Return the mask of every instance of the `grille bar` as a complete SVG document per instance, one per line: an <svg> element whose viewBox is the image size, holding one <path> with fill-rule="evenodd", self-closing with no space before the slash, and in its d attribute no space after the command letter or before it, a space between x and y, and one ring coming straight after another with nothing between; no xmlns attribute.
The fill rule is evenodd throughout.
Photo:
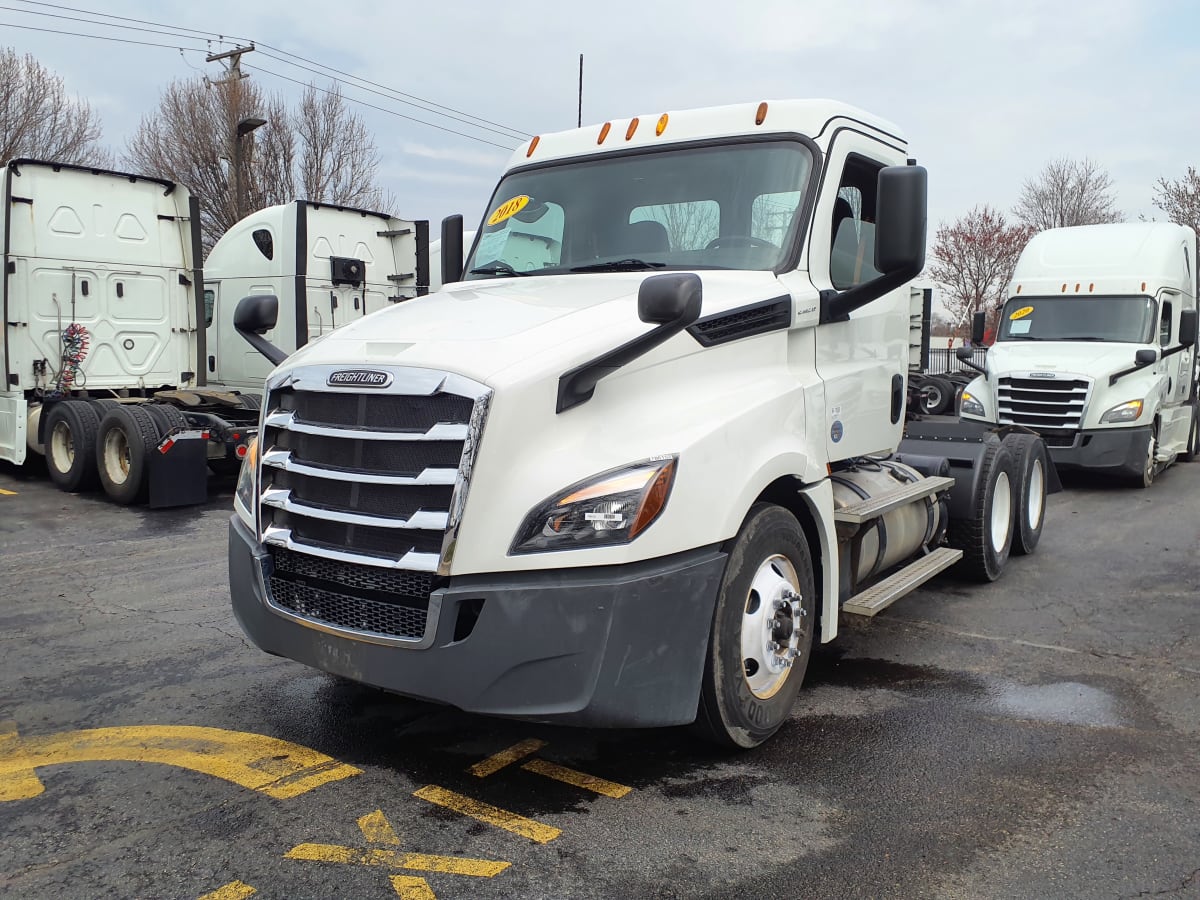
<svg viewBox="0 0 1200 900"><path fill-rule="evenodd" d="M346 562L430 573L437 572L439 557L438 553L410 551L398 559L382 556L366 556L360 553L343 551L329 546L320 547L293 540L291 529L269 525L264 529L263 536L264 543L302 553L317 553L327 558Z"/></svg>
<svg viewBox="0 0 1200 900"><path fill-rule="evenodd" d="M292 492L288 490L269 489L262 494L261 501L263 505L281 509L289 513L351 524L383 528L429 530L445 531L449 516L448 511L438 512L417 511L408 519L368 515L345 510L321 507L297 502L292 499Z"/></svg>
<svg viewBox="0 0 1200 900"><path fill-rule="evenodd" d="M998 379L997 392L998 418L999 424L1019 424L1039 429L1054 428L1065 429L1079 428L1090 396L1091 382L1077 379L1049 379L1006 376Z"/></svg>
<svg viewBox="0 0 1200 900"><path fill-rule="evenodd" d="M293 412L273 411L264 419L264 427L273 427L296 433L362 440L397 441L463 441L466 436L468 426L464 423L438 423L423 431L388 431L364 427L319 425L298 421Z"/></svg>
<svg viewBox="0 0 1200 900"><path fill-rule="evenodd" d="M458 473L456 469L442 468L429 468L414 476L384 475L340 469L333 469L308 465L293 460L291 451L282 450L267 450L262 457L263 465L314 477L358 483L397 485L455 485Z"/></svg>

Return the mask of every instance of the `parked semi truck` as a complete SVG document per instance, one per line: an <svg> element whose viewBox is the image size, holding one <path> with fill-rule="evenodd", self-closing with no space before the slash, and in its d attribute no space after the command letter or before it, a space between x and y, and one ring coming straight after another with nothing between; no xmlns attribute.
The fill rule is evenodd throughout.
<svg viewBox="0 0 1200 900"><path fill-rule="evenodd" d="M1200 404L1194 347L1197 330L1196 234L1188 227L1164 223L1133 223L1052 229L1033 236L1019 258L999 320L996 342L988 351L986 365L962 395L961 416L981 422L1025 425L1041 434L1057 467L1090 469L1127 477L1140 487L1149 487L1156 475L1177 459L1192 460L1200 451ZM981 315L974 324L978 333L983 326Z"/></svg>
<svg viewBox="0 0 1200 900"><path fill-rule="evenodd" d="M718 744L749 748L769 738L788 718L815 642L835 639L842 613L873 614L951 564L982 581L1000 577L1011 551L1033 551L1042 530L1047 465L1041 440L1023 430L911 423L904 438L911 282L925 263L926 179L896 125L832 101L776 101L639 117L531 139L517 150L491 199L462 272L455 264L462 218L442 223L443 290L368 316L287 357L263 338L279 318L275 296L247 296L237 306L240 333L279 364L267 379L261 435L240 473L229 537L230 585L235 616L258 647L348 678L474 712L593 726L660 726L690 723Z"/></svg>
<svg viewBox="0 0 1200 900"><path fill-rule="evenodd" d="M343 291L348 318L357 306L376 301L363 277L354 285L353 265L407 274L388 291L391 296L416 296L428 247L423 223L403 223L372 214L298 204L260 226L281 247L278 256L253 226L214 248L216 275L209 294L203 293L198 202L180 185L146 176L18 159L4 169L4 340L0 350L0 459L21 465L31 454L45 455L48 473L56 485L69 492L100 487L116 502L169 506L204 501L209 467L235 472L258 425L263 363L242 345L226 359L233 310L218 305L222 280L284 295L308 283L328 307ZM377 231L410 228L410 236L392 237L380 248ZM307 246L306 220L313 222L311 253L297 255L299 246ZM343 265L345 286L327 286ZM254 250L239 255L239 237ZM280 342L290 344L295 334L281 333ZM302 305L288 323L302 321Z"/></svg>

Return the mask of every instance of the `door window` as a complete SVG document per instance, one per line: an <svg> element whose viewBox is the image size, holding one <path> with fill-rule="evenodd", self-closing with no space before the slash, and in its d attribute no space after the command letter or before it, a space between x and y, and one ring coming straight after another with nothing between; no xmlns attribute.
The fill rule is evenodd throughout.
<svg viewBox="0 0 1200 900"><path fill-rule="evenodd" d="M880 275L874 264L877 180L881 165L852 154L847 160L834 205L830 265L830 274L833 285L840 290L874 280Z"/></svg>

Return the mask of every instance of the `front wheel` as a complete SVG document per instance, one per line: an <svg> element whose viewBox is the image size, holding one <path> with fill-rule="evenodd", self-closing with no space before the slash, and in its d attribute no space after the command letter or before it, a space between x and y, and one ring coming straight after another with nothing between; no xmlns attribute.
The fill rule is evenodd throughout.
<svg viewBox="0 0 1200 900"><path fill-rule="evenodd" d="M1191 421L1188 440L1184 452L1180 453L1179 460L1190 463L1200 457L1200 401L1194 401L1191 407Z"/></svg>
<svg viewBox="0 0 1200 900"><path fill-rule="evenodd" d="M772 504L755 504L732 543L715 610L695 727L703 737L726 748L752 748L768 740L789 717L811 656L816 612L816 592L811 554L802 527L790 512Z"/></svg>

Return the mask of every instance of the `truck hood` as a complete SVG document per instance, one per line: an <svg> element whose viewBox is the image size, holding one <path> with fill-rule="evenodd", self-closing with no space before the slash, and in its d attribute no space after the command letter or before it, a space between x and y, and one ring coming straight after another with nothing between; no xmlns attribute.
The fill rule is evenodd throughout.
<svg viewBox="0 0 1200 900"><path fill-rule="evenodd" d="M1014 371L1045 371L1088 375L1094 378L1110 374L1133 365L1136 351L1145 347L1137 344L1105 344L1093 342L1035 342L1001 341L993 345L988 351L988 371L1003 374Z"/></svg>
<svg viewBox="0 0 1200 900"><path fill-rule="evenodd" d="M433 294L379 311L316 340L289 357L279 369L316 364L387 364L448 370L493 385L508 369L551 368L557 373L616 346L651 328L637 318L637 295L641 283L656 272L585 274L461 282ZM784 289L771 272L703 272L703 316L779 296Z"/></svg>

